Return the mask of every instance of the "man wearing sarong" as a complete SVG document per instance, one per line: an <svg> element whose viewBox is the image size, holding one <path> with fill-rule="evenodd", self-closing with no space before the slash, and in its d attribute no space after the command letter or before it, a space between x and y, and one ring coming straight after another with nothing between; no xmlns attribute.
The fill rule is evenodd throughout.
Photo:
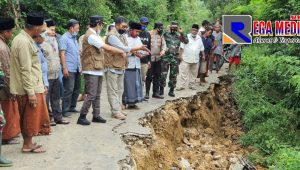
<svg viewBox="0 0 300 170"><path fill-rule="evenodd" d="M112 117L117 119L124 120L126 119L126 114L122 110L122 96L124 88L124 72L127 67L128 61L127 56L122 54L117 55L110 55L105 58L108 70L107 69L106 76L108 99L111 107ZM128 46L127 34L126 33L128 25L127 21L124 17L120 16L115 19L115 28L112 32L107 35L106 43L121 50L126 53L131 53L137 51L142 50L150 52L144 45L132 48Z"/></svg>
<svg viewBox="0 0 300 170"><path fill-rule="evenodd" d="M25 25L25 29L20 32L14 39L12 42L11 53L11 63L10 92L16 96L19 108L21 132L24 140L22 151L24 152L41 153L47 151L42 146L33 142L33 136L40 134L38 133L46 134L50 134L50 122L46 103L46 99L44 95L45 91L42 76L41 65L37 54L37 50L34 46L34 42L33 38L39 36L43 29L44 19L40 14L33 13L27 15L27 19Z"/></svg>
<svg viewBox="0 0 300 170"><path fill-rule="evenodd" d="M141 61L140 59L149 55L149 53L142 51L135 51L137 52L130 53L128 59L128 65L126 71L125 69L124 82L123 104L129 109L138 109L137 103L142 101L144 97L143 96L142 76L141 75ZM141 40L138 36L141 31L142 27L143 26L139 23L134 22L130 22L129 26L128 45L128 46L132 48L137 47L143 45L142 41Z"/></svg>
<svg viewBox="0 0 300 170"><path fill-rule="evenodd" d="M6 125L4 126L2 140L3 140L3 144L18 144L19 142L16 138L17 136L20 132L20 126L19 122L20 120L17 102L16 102L15 98L11 95L9 91L10 67L10 57L11 53L7 43L11 38L13 34L13 29L15 25L14 19L10 18L0 18L0 69L4 74L4 79L5 89L2 89L1 98L1 104L4 114L5 112Z"/></svg>

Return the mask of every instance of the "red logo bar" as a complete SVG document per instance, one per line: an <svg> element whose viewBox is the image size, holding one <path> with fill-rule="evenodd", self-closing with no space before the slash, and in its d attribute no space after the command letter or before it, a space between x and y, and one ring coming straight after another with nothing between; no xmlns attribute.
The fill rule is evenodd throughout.
<svg viewBox="0 0 300 170"><path fill-rule="evenodd" d="M290 15L290 20L300 20L300 15Z"/></svg>

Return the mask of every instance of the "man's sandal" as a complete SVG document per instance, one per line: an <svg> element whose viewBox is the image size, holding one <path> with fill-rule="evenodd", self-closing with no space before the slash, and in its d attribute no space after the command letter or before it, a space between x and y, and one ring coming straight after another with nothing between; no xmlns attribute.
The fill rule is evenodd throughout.
<svg viewBox="0 0 300 170"><path fill-rule="evenodd" d="M25 153L45 153L46 151L43 147L42 149L42 145L35 145L35 147L33 148L28 149L22 148L22 152Z"/></svg>
<svg viewBox="0 0 300 170"><path fill-rule="evenodd" d="M3 140L2 143L4 145L11 145L20 144L20 141L16 138L12 138L14 139L7 140Z"/></svg>

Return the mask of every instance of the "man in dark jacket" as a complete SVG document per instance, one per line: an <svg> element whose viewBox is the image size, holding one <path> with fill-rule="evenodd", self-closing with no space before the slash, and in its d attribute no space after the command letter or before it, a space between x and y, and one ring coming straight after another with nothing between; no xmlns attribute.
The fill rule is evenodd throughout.
<svg viewBox="0 0 300 170"><path fill-rule="evenodd" d="M151 50L151 36L149 32L147 31L147 27L149 23L149 21L147 17L141 17L140 19L140 23L142 26L142 31L139 36L143 44L146 45L149 50ZM151 66L151 55L149 55L144 57L140 59L141 63L142 82L146 82L146 78L148 74L147 75L148 70ZM145 96L145 100L148 100L149 98L149 96Z"/></svg>

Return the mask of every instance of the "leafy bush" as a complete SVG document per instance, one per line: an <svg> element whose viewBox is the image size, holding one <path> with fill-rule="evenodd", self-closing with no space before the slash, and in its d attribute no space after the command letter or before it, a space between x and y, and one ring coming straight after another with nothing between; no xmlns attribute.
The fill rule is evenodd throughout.
<svg viewBox="0 0 300 170"><path fill-rule="evenodd" d="M286 149L281 149L275 156L276 161L274 166L273 166L269 169L276 170L295 170L299 170L300 168L300 154L299 149L297 150L298 149L284 148Z"/></svg>

